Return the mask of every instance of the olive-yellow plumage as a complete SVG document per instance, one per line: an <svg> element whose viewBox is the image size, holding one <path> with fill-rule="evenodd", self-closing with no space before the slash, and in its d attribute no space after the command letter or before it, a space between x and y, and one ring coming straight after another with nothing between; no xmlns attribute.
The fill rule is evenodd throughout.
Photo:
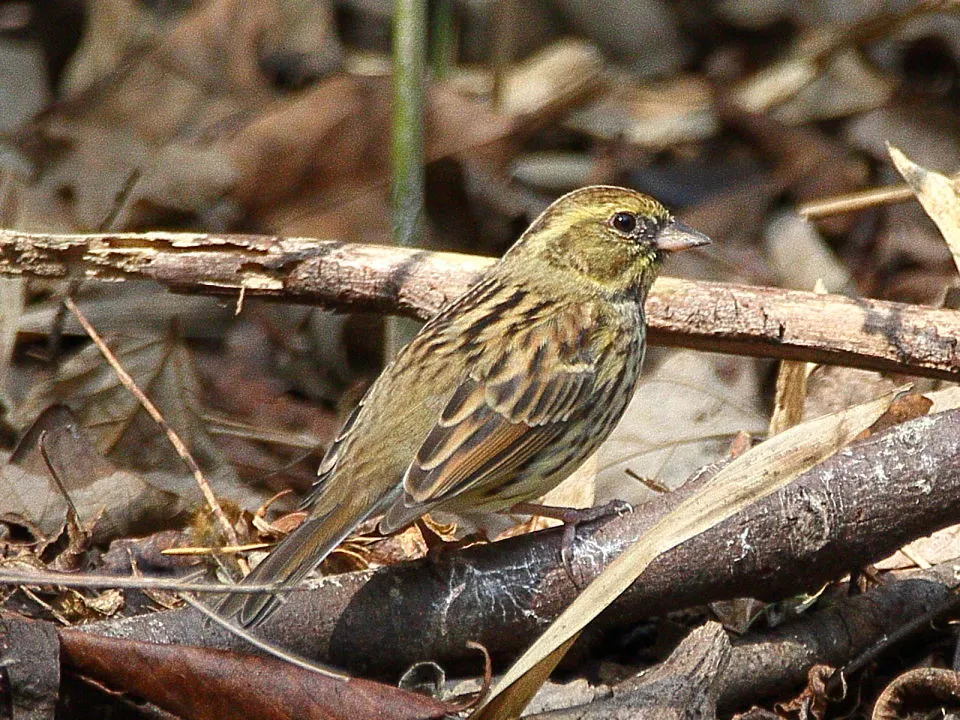
<svg viewBox="0 0 960 720"><path fill-rule="evenodd" d="M707 238L675 221L661 204L640 192L609 186L591 186L563 195L538 217L515 245L466 292L439 312L382 373L347 420L320 465L318 482L304 504L309 516L245 580L250 583L298 583L363 520L382 513L381 531L393 532L433 509L498 511L545 494L579 466L610 434L636 389L645 347L643 303L667 253L708 243ZM278 603L272 595L230 595L219 610L246 625L261 622Z"/></svg>

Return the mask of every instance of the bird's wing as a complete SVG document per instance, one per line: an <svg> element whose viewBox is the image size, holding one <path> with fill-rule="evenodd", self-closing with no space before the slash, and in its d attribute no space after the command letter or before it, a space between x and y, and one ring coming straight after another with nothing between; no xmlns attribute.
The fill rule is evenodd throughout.
<svg viewBox="0 0 960 720"><path fill-rule="evenodd" d="M539 323L485 344L484 354L454 392L422 444L404 477L405 498L401 500L408 508L427 507L468 490L483 492L484 485L493 490L561 434L571 415L587 401L596 381L596 356L591 340L592 316L583 306L555 309Z"/></svg>

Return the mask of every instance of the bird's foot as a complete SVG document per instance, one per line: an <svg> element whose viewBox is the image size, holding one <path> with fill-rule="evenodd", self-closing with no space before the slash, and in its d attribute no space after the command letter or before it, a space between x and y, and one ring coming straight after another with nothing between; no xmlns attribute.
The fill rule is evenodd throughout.
<svg viewBox="0 0 960 720"><path fill-rule="evenodd" d="M630 504L619 500L613 500L601 506L581 509L541 505L536 503L518 503L505 512L516 514L534 515L558 520L563 523L563 534L561 544L561 559L567 574L571 581L579 588L581 584L576 578L572 570L573 546L576 539L576 529L579 524L593 521L614 515L621 516L634 510Z"/></svg>

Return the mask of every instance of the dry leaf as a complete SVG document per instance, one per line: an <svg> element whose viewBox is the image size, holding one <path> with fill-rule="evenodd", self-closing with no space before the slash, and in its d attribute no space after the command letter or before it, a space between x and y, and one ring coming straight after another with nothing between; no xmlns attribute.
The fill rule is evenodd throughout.
<svg viewBox="0 0 960 720"><path fill-rule="evenodd" d="M884 105L891 97L897 85L894 81L878 72L857 50L847 50L839 53L830 59L813 80L798 90L795 95L776 107L771 114L776 119L791 125L798 125L816 120L822 120L847 116L865 112Z"/></svg>
<svg viewBox="0 0 960 720"><path fill-rule="evenodd" d="M854 437L875 422L888 408L896 394L890 393L881 398L834 415L825 416L794 427L755 447L727 465L698 493L676 507L607 567L510 668L481 707L470 715L470 720L505 720L517 717L583 629L639 577L647 566L659 555L716 525L753 502L783 487L800 474L836 452Z"/></svg>
<svg viewBox="0 0 960 720"><path fill-rule="evenodd" d="M960 197L958 197L958 187L955 181L937 172L928 170L912 161L896 147L888 143L888 150L898 170L913 190L924 209L940 230L949 247L955 263L960 270Z"/></svg>
<svg viewBox="0 0 960 720"><path fill-rule="evenodd" d="M651 492L626 474L627 469L641 477L655 479L657 484L672 490L700 468L723 457L732 438L741 430L761 436L767 425L766 417L752 404L760 394L754 362L748 359L677 350L655 369L642 375L638 391L611 437L599 450L600 474L597 494L599 503L617 498L638 506L651 498Z"/></svg>
<svg viewBox="0 0 960 720"><path fill-rule="evenodd" d="M142 409L137 399L123 387L96 347L91 344L62 364L57 373L35 384L26 398L11 416L11 422L22 427L39 415L43 408L58 403L69 404L83 426L91 433L100 452L123 460L124 465L151 470L166 469L181 471L184 467L157 426ZM218 466L223 462L201 423L202 408L199 401L200 390L188 348L170 333L158 338L112 338L108 343L120 362L139 386L157 406L167 422L189 446L202 468Z"/></svg>
<svg viewBox="0 0 960 720"><path fill-rule="evenodd" d="M595 46L581 40L567 39L556 43L538 52L513 69L504 79L501 110L505 115L537 117L588 93L596 85L603 67L603 57Z"/></svg>
<svg viewBox="0 0 960 720"><path fill-rule="evenodd" d="M819 279L829 292L843 293L853 286L850 273L827 243L815 226L802 218L795 211L785 210L773 215L765 227L763 234L766 256L776 273L779 287L809 291Z"/></svg>
<svg viewBox="0 0 960 720"><path fill-rule="evenodd" d="M608 141L623 141L642 147L661 149L671 148L678 143L691 142L711 137L717 132L718 124L713 104L713 95L709 83L702 77L687 75L656 83L635 84L635 79L631 77L620 80L597 101L584 108L574 111L565 121L565 125Z"/></svg>
<svg viewBox="0 0 960 720"><path fill-rule="evenodd" d="M931 414L942 412L960 407L960 386L956 385L952 385L940 390L924 393L925 396L933 403L928 412Z"/></svg>
<svg viewBox="0 0 960 720"><path fill-rule="evenodd" d="M183 499L154 485L139 475L119 469L96 452L92 442L80 428L70 411L60 405L43 412L18 445L7 464L0 468L0 520L25 527L42 542L54 539L62 532L71 509L67 496L76 510L80 525L91 532L91 539L95 544L105 543L114 538L147 533L167 525L188 507ZM54 479L40 450L40 438L62 486Z"/></svg>

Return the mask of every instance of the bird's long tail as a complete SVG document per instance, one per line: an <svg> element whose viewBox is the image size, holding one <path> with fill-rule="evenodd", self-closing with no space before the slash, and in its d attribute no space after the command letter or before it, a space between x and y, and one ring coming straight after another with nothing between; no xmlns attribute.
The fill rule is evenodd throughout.
<svg viewBox="0 0 960 720"><path fill-rule="evenodd" d="M310 516L281 542L240 584L277 584L284 587L294 586L316 567L358 525L374 513L376 507L346 503L321 516ZM234 593L226 596L218 607L218 612L225 617L234 618L245 627L259 625L277 609L282 601L276 594L266 593L258 594Z"/></svg>

